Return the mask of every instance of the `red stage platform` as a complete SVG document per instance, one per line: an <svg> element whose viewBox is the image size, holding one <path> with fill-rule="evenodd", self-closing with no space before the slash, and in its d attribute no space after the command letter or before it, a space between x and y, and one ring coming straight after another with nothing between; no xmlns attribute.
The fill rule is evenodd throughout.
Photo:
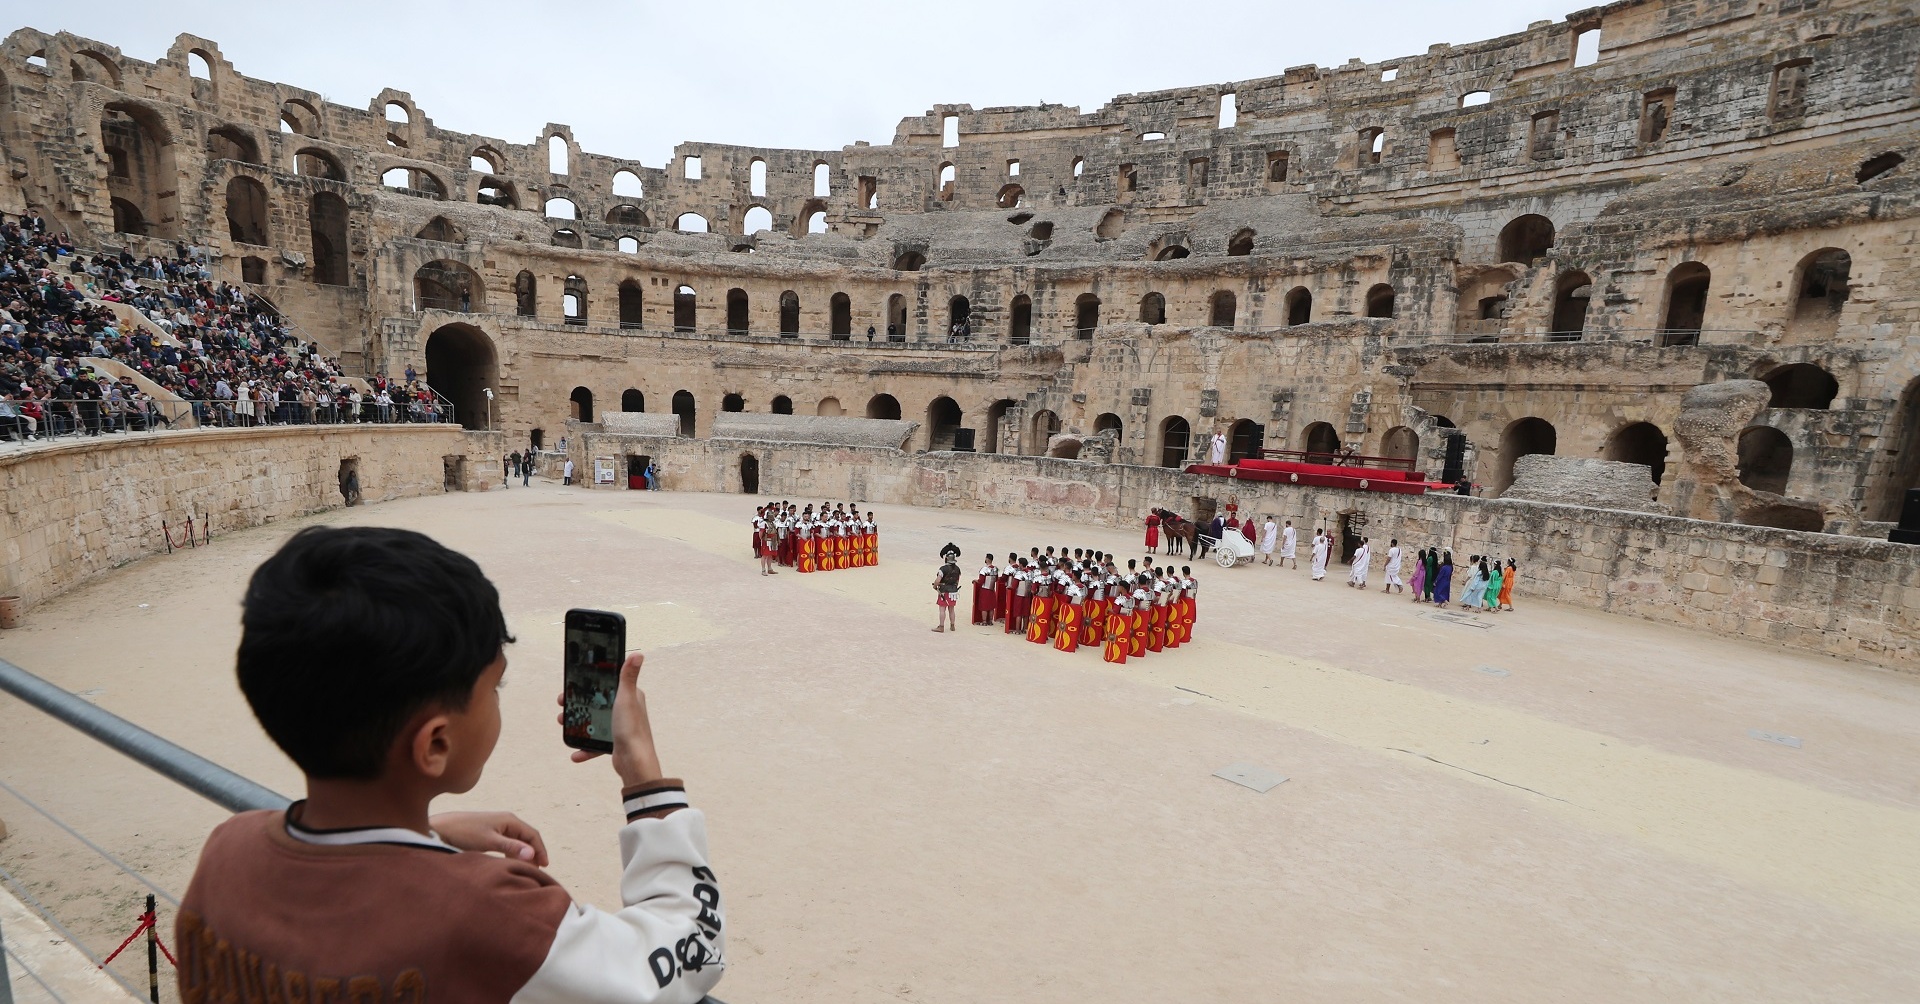
<svg viewBox="0 0 1920 1004"><path fill-rule="evenodd" d="M1248 458L1229 465L1195 464L1185 468L1186 472L1211 475L1246 481L1277 482L1313 486L1332 487L1400 494L1424 494L1430 491L1453 491L1453 486L1440 482L1428 482L1421 472L1403 469L1346 464ZM1376 460L1404 463L1383 458L1353 457L1349 460Z"/></svg>

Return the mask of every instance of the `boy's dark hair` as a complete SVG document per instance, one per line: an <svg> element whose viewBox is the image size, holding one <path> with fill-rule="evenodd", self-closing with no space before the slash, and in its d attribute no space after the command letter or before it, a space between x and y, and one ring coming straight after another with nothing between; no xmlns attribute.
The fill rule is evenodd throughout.
<svg viewBox="0 0 1920 1004"><path fill-rule="evenodd" d="M497 591L473 560L415 531L373 527L315 527L301 530L253 572L243 602L243 633L237 656L238 683L265 731L309 777L370 780L380 775L391 746L409 719L424 708L464 709L477 679L510 640Z"/></svg>

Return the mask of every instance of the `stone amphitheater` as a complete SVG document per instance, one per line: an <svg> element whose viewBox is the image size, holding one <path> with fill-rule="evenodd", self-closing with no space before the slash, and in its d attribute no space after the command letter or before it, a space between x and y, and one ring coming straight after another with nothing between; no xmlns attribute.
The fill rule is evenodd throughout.
<svg viewBox="0 0 1920 1004"><path fill-rule="evenodd" d="M1524 552L1546 501L1639 513L1566 567L1558 599L1698 610L1746 588L1793 594L1708 615L1716 629L1808 632L1810 647L1850 654L1910 653L1916 563L1885 536L1920 473L1920 314L1914 247L1920 13L1887 0L1626 0L1498 38L1370 63L1292 67L1269 77L1118 96L1101 108L940 105L901 120L890 143L804 151L686 142L660 167L581 149L560 122L518 142L445 128L396 88L354 108L238 71L213 40L182 34L156 63L74 34L15 30L0 50L0 212L39 212L85 247L207 247L222 279L244 283L361 374L417 370L456 407L466 445L437 447L451 483L474 489L505 451L565 443L603 485L659 461L672 488L820 493L948 505L1028 507L1125 526L1168 497L1208 508L1227 495L1177 472L1220 432L1237 458L1261 449L1392 457L1441 475L1449 441L1480 499L1418 502L1435 527L1518 521L1499 553ZM1806 589L1835 588L1840 564L1864 580L1875 637L1806 619ZM1665 514L1661 540L1713 540L1698 568L1620 566L1620 548ZM907 421L861 434L809 426L818 417ZM1297 498L1317 513L1349 513L1379 499Z"/></svg>

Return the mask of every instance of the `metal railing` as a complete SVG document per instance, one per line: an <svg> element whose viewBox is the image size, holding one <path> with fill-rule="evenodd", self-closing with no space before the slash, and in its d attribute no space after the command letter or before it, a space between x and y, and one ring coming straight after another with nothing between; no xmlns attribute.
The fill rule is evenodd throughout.
<svg viewBox="0 0 1920 1004"><path fill-rule="evenodd" d="M263 428L299 426L433 424L456 422L452 406L436 396L436 401L395 403L383 406L364 398L358 409L342 401L323 406L282 401L275 409L256 402L249 412L231 400L157 400L116 405L100 399L36 399L32 401L0 401L0 410L11 410L14 414L0 414L0 443L170 431L182 428ZM28 414L30 404L39 414Z"/></svg>
<svg viewBox="0 0 1920 1004"><path fill-rule="evenodd" d="M1536 330L1505 332L1484 332L1462 331L1436 334L1431 341L1448 344L1598 344L1619 343L1673 347L1698 345L1712 336L1746 339L1758 336L1762 333L1752 329L1662 328L1613 328L1572 330Z"/></svg>

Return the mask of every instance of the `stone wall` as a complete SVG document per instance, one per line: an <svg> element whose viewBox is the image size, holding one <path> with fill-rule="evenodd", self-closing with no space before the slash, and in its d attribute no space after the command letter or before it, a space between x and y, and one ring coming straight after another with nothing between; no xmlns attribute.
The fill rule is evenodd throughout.
<svg viewBox="0 0 1920 1004"><path fill-rule="evenodd" d="M29 606L129 561L166 549L161 523L164 518L179 541L188 515L208 518L213 536L343 505L338 481L343 460L356 460L362 498L369 503L446 491L451 467L457 468L460 490L487 490L501 451L495 437L438 425L205 430L66 442L0 456L0 541L4 541L4 570L0 572L0 594L21 595Z"/></svg>
<svg viewBox="0 0 1920 1004"><path fill-rule="evenodd" d="M647 454L663 467L666 490L738 492L742 457L753 456L761 494L798 501L857 500L975 510L1113 527L1141 526L1148 508L1163 507L1191 514L1201 498L1221 503L1237 493L1241 513L1271 513L1306 530L1320 525L1337 534L1345 521L1361 516L1382 565L1386 539L1398 538L1409 552L1424 546L1449 547L1460 562L1479 553L1518 561L1520 600L1545 599L1920 672L1920 548L1865 538L1699 521L1655 514L1441 494L1410 496L1219 479L1167 469L1000 455L809 447L744 440L714 441L587 435L577 447L577 461L594 455Z"/></svg>

